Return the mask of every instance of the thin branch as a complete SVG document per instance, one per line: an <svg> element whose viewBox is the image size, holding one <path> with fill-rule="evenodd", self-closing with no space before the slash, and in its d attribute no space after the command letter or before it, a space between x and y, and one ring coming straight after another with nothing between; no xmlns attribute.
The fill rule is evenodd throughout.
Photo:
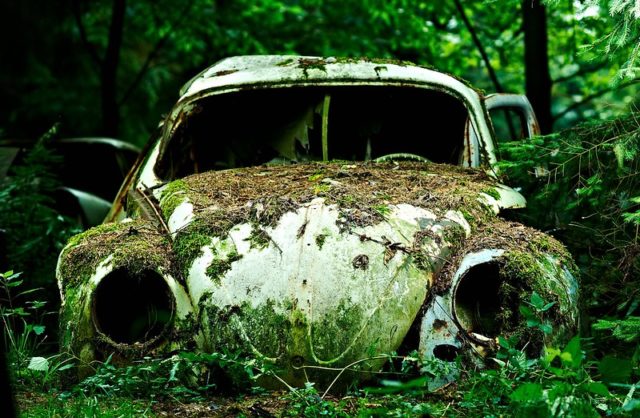
<svg viewBox="0 0 640 418"><path fill-rule="evenodd" d="M475 30L468 18L465 11L463 6L460 0L454 0L454 3L467 29L470 33L472 37L474 43L480 54L489 74L489 76L497 92L504 92L503 88L497 77L495 70L491 64L488 56Z"/></svg>
<svg viewBox="0 0 640 418"><path fill-rule="evenodd" d="M98 71L102 68L103 60L99 56L95 47L89 40L86 31L84 24L82 20L82 16L80 8L79 0L72 0L72 7L75 21L79 31L81 41L84 47L92 60L97 67Z"/></svg>
<svg viewBox="0 0 640 418"><path fill-rule="evenodd" d="M570 112L608 93L616 90L625 88L640 82L640 79L636 79L611 87L601 90L591 94L584 97L581 101L575 102L566 108L552 117L554 122L560 119Z"/></svg>
<svg viewBox="0 0 640 418"><path fill-rule="evenodd" d="M160 38L146 58L145 61L131 83L130 83L121 99L117 103L121 105L127 101L138 86L151 66L151 64L165 44L173 32L175 26L185 18L193 5L193 1L189 1L177 18L172 22L169 28L164 35Z"/></svg>

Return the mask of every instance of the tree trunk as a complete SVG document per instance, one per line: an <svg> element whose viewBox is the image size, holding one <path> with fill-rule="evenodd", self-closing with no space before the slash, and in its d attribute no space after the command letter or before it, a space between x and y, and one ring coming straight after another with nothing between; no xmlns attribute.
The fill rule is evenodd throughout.
<svg viewBox="0 0 640 418"><path fill-rule="evenodd" d="M522 9L524 33L524 47L525 81L526 93L537 116L542 134L549 134L552 130L551 100L552 82L549 71L548 44L546 17L546 10L539 0L522 0Z"/></svg>
<svg viewBox="0 0 640 418"><path fill-rule="evenodd" d="M112 14L109 32L109 37L106 51L101 70L101 94L102 116L102 130L105 135L113 137L117 137L119 132L119 125L120 119L118 102L117 97L117 73L119 62L123 31L126 0L114 0L112 6Z"/></svg>

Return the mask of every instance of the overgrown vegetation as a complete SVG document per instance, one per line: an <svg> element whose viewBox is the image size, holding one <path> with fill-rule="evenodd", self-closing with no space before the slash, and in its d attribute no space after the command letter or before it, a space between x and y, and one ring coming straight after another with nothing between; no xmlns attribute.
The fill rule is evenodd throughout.
<svg viewBox="0 0 640 418"><path fill-rule="evenodd" d="M431 2L382 1L336 2L266 0L161 2L112 0L89 2L72 0L70 9L40 2L8 2L5 48L13 52L3 55L1 137L37 136L59 118L64 124L53 126L0 183L0 229L7 230L7 254L0 254L0 270L16 269L0 274L0 315L5 345L22 409L30 416L151 416L171 413L187 415L378 416L639 416L640 371L640 187L640 114L632 112L638 86L640 9L634 0L549 1L536 20L550 35L532 43L526 17L531 10L541 11L540 1L505 0L498 14L494 0ZM169 108L181 83L220 57L254 53L297 53L328 56L375 56L405 59L463 76L482 89L528 92L539 116L551 115L544 128L569 126L579 119L593 118L589 124L529 141L500 144L504 182L523 188L529 208L514 217L552 234L568 246L582 277L582 332L563 346L544 346L542 358L528 358L515 339L501 337L487 369L474 370L463 357L454 362L426 361L415 353L401 356L389 352L391 366L372 389L355 389L337 397L313 386L266 394L254 394L255 378L273 373L271 368L236 353L179 352L167 358L146 358L125 367L116 367L111 357L93 364L95 375L70 386L67 373L78 361L54 345L58 293L53 278L56 258L66 239L78 229L53 209L57 158L46 146L59 131L70 135L97 134L118 135L141 144L162 113ZM235 219L227 219L229 209L192 224L190 234L178 234L173 245L183 267L199 255L213 232L222 236L239 219L253 222L252 246L271 244L262 226L273 224L293 203L279 199L275 181L251 192L253 208L237 207ZM368 200L324 180L349 181L321 170L298 180L307 189L300 198L328 197L352 215L345 224L385 219L396 194L378 195ZM93 244L95 259L69 276L86 277L106 251L110 239L123 233L134 246L122 249L120 261L130 261L125 251L139 253L138 267L167 262L161 237L149 244L136 239L136 225L101 228L75 239L76 244L97 232L109 232ZM518 315L524 317L527 335L551 335L556 329L552 318L558 303L540 289L518 289ZM549 245L527 231L495 231L491 239L519 237L546 252ZM176 181L162 208L165 216L183 202L185 184ZM428 382L454 369L463 371L458 382L432 393ZM209 266L208 272L215 280L237 256L230 252L226 260ZM224 375L242 376L248 384L226 393ZM541 89L528 82L532 73L549 80ZM553 89L553 102L540 103L538 93ZM550 51L525 62L526 50L546 51ZM471 210L463 215L472 224L482 213ZM330 237L319 234L314 241L320 249ZM603 123L599 119L627 112L627 116ZM449 199L464 199L454 193L440 193ZM81 254L69 252L80 268ZM494 188L480 189L494 198ZM551 241L555 254L562 253Z"/></svg>
<svg viewBox="0 0 640 418"><path fill-rule="evenodd" d="M640 313L640 246L638 233L640 225L639 199L640 189L640 156L638 152L640 144L640 119L638 114L632 113L626 117L602 123L588 123L564 132L524 142L503 144L503 152L507 159L502 165L509 182L523 187L525 194L529 196L527 209L523 214L524 222L551 233L567 244L580 268L583 279L583 299L587 313L585 324L589 324L591 318L617 318L617 322L602 322L598 330L603 331L606 324L611 324L615 335L616 326L625 327L625 321L634 322Z"/></svg>
<svg viewBox="0 0 640 418"><path fill-rule="evenodd" d="M167 358L146 358L124 367L113 366L110 358L95 365L95 373L73 386L61 386L64 370L72 366L74 359L59 355L47 358L34 356L38 352L24 346L10 345L10 352L17 379L25 385L54 391L55 397L20 397L21 405L30 416L141 416L158 416L169 407L189 414L197 411L251 415L259 411L267 416L420 416L427 414L442 416L496 416L516 414L523 416L617 416L632 414L640 408L633 383L640 375L631 362L610 358L594 361L589 341L576 336L563 347L546 346L541 358L530 358L515 345L517 337L507 339L500 337L498 350L488 368L473 371L462 366L464 359L458 358L455 363L438 360L425 361L416 352L400 357L393 353L388 354L392 365L375 387L355 389L339 397L317 390L311 381L305 388L290 388L285 395L264 394L255 384L263 376L275 376L273 367L232 353L201 353L181 352ZM553 307L534 292L520 310L532 330L546 334L554 332L545 315ZM23 318L24 328L5 322L4 335L8 340L23 338L31 345L44 330L32 335L33 327ZM452 367L465 372L456 384L433 391L428 389L430 380L447 373ZM19 287L18 275L8 272L0 276L5 290ZM11 320L24 313L3 309L1 317ZM230 387L227 381L244 381L247 385Z"/></svg>
<svg viewBox="0 0 640 418"><path fill-rule="evenodd" d="M11 267L25 272L31 286L36 287L43 286L49 289L55 288L54 271L57 255L69 237L80 231L79 225L72 220L64 217L55 210L54 192L60 185L55 173L58 166L61 162L61 158L48 148L48 144L57 136L58 126L54 125L36 143L33 147L25 153L22 161L11 166L7 178L0 178L0 227L5 233L6 245L5 254L0 254L0 264L10 261Z"/></svg>

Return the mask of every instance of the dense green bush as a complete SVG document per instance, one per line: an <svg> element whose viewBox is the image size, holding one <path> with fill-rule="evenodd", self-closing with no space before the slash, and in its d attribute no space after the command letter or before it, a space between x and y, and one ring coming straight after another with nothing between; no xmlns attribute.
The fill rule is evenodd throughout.
<svg viewBox="0 0 640 418"><path fill-rule="evenodd" d="M593 122L551 135L518 142L502 144L501 151L506 158L501 165L506 183L522 187L523 193L528 199L528 207L520 216L522 221L554 235L566 244L576 260L582 274L583 332L587 336L593 331L598 355L613 354L632 359L637 368L639 355L638 338L640 307L640 113L633 113L619 119L602 122Z"/></svg>

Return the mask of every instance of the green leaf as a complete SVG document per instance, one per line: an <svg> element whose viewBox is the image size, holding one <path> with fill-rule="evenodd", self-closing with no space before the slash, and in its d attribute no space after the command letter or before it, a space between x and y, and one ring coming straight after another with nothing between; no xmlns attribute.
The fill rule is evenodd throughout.
<svg viewBox="0 0 640 418"><path fill-rule="evenodd" d="M19 280L17 281L7 282L6 285L6 287L15 287L20 286L23 282L23 280Z"/></svg>
<svg viewBox="0 0 640 418"><path fill-rule="evenodd" d="M537 309L541 311L545 304L545 303L541 296L535 291L534 290L532 294L530 300L532 305Z"/></svg>
<svg viewBox="0 0 640 418"><path fill-rule="evenodd" d="M510 399L515 402L536 402L542 400L543 394L543 390L541 385L537 383L525 383L520 386L510 395Z"/></svg>
<svg viewBox="0 0 640 418"><path fill-rule="evenodd" d="M543 359L546 364L550 364L556 357L560 356L562 352L559 349L551 347L547 347L545 351L545 355Z"/></svg>
<svg viewBox="0 0 640 418"><path fill-rule="evenodd" d="M34 325L33 328L34 333L37 335L42 335L45 330L45 326L43 325Z"/></svg>
<svg viewBox="0 0 640 418"><path fill-rule="evenodd" d="M613 148L614 154L615 154L618 167L618 169L623 169L624 167L624 157L625 153L624 146L620 143L616 143Z"/></svg>
<svg viewBox="0 0 640 418"><path fill-rule="evenodd" d="M543 323L545 324L540 324L539 328L543 331L544 334L551 334L553 330L553 327L548 323Z"/></svg>
<svg viewBox="0 0 640 418"><path fill-rule="evenodd" d="M554 306L556 302L551 302L544 305L544 307L540 309L543 313L544 312L548 310L553 306Z"/></svg>
<svg viewBox="0 0 640 418"><path fill-rule="evenodd" d="M582 363L583 355L581 350L580 339L578 336L574 336L565 347L561 356L564 363L574 368L579 367Z"/></svg>
<svg viewBox="0 0 640 418"><path fill-rule="evenodd" d="M499 335L498 340L500 347L502 347L506 349L511 349L512 347L512 346L511 342L507 339Z"/></svg>
<svg viewBox="0 0 640 418"><path fill-rule="evenodd" d="M73 363L68 363L62 366L57 369L59 371L63 371L71 368L75 366L75 364Z"/></svg>
<svg viewBox="0 0 640 418"><path fill-rule="evenodd" d="M28 366L28 369L38 371L48 371L49 367L49 362L46 358L42 357L32 357Z"/></svg>
<svg viewBox="0 0 640 418"><path fill-rule="evenodd" d="M534 317L533 311L528 307L524 305L520 305L519 308L520 313L526 318L529 319Z"/></svg>
<svg viewBox="0 0 640 418"><path fill-rule="evenodd" d="M628 382L633 368L632 362L627 359L619 359L612 356L606 356L598 363L598 369L604 381L609 382Z"/></svg>
<svg viewBox="0 0 640 418"><path fill-rule="evenodd" d="M630 399L624 403L622 407L623 411L627 412L631 412L640 410L640 400L636 399Z"/></svg>
<svg viewBox="0 0 640 418"><path fill-rule="evenodd" d="M592 393L595 394L603 396L609 396L609 391L606 385L600 382L590 382L585 385L584 385L586 389L587 390Z"/></svg>
<svg viewBox="0 0 640 418"><path fill-rule="evenodd" d="M542 323L537 319L527 319L526 323L527 327L535 327L540 325Z"/></svg>

